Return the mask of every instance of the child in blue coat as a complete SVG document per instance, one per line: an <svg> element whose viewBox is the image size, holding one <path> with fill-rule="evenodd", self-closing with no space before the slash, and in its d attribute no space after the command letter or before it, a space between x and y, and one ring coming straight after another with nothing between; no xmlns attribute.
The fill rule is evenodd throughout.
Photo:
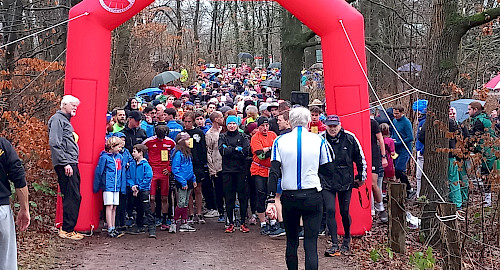
<svg viewBox="0 0 500 270"><path fill-rule="evenodd" d="M151 181L153 177L153 172L150 165L144 156L147 151L147 146L140 144L138 144L133 147L132 155L135 161L130 164L128 183L130 183L132 192L135 199L134 202L137 212L136 226L130 230L131 234L138 234L143 232L143 228L144 222L148 227L150 238L156 238L156 228L150 205L150 195Z"/></svg>
<svg viewBox="0 0 500 270"><path fill-rule="evenodd" d="M170 226L169 231L171 233L176 233L176 224L181 218L181 224L179 228L179 232L193 232L197 230L185 222L188 217L188 203L191 192L197 185L193 169L192 158L189 140L191 136L185 132L181 132L176 137L176 145L173 151L172 158L172 173L176 182L178 197L178 204L175 209L174 220L175 222Z"/></svg>
<svg viewBox="0 0 500 270"><path fill-rule="evenodd" d="M103 190L103 197L106 215L106 220L108 228L108 235L113 238L117 238L123 236L123 233L120 233L116 230L115 225L116 209L119 204L119 196L122 185L122 180L125 181L125 171L123 167L123 158L120 152L124 145L123 140L114 136L107 139L105 146L105 150L101 153L97 167L95 171L94 186L94 192L101 190Z"/></svg>

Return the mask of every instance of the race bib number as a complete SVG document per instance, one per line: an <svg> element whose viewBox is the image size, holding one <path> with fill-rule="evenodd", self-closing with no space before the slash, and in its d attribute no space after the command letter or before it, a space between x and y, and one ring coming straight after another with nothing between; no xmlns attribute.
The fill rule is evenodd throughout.
<svg viewBox="0 0 500 270"><path fill-rule="evenodd" d="M169 161L169 151L167 150L161 150L161 161Z"/></svg>
<svg viewBox="0 0 500 270"><path fill-rule="evenodd" d="M318 128L317 126L311 126L311 132L317 134L319 133Z"/></svg>
<svg viewBox="0 0 500 270"><path fill-rule="evenodd" d="M189 146L188 144L189 148L193 149L192 148L194 147L193 138L189 138L188 142Z"/></svg>

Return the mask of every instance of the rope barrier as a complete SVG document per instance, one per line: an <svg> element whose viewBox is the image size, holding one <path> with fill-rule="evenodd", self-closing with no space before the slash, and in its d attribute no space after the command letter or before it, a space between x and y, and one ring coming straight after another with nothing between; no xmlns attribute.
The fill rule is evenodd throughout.
<svg viewBox="0 0 500 270"><path fill-rule="evenodd" d="M360 68L366 79L371 90L375 96L384 113L389 120L390 118L378 95L374 89L372 84L368 77L366 72L363 67L357 53L354 48L346 29L343 23L343 20L338 20L342 28L347 40ZM404 146L409 155L415 163L417 167L421 170L424 177L441 200L442 202L446 202L439 192L438 192L436 188L427 176L423 170L423 169L418 163L405 143L403 143ZM392 121L389 121L391 125L396 133L399 139L403 142L401 135L397 130Z"/></svg>
<svg viewBox="0 0 500 270"><path fill-rule="evenodd" d="M71 21L75 20L84 16L85 16L89 15L89 11L69 19L56 24L49 27L36 32L21 38L11 42L9 42L5 44L0 46L0 49L16 43L26 39L33 36L41 33L56 27Z"/></svg>

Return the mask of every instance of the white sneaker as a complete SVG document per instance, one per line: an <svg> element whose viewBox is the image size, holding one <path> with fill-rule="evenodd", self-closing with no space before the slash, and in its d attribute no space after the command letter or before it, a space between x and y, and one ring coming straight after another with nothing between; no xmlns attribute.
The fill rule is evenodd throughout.
<svg viewBox="0 0 500 270"><path fill-rule="evenodd" d="M169 228L169 233L176 233L176 224L174 223L172 223Z"/></svg>
<svg viewBox="0 0 500 270"><path fill-rule="evenodd" d="M181 225L180 224L179 231L182 232L194 232L197 230L188 224L186 223Z"/></svg>
<svg viewBox="0 0 500 270"><path fill-rule="evenodd" d="M213 210L209 210L204 216L206 218L211 218L218 217L219 215L218 211L214 209Z"/></svg>

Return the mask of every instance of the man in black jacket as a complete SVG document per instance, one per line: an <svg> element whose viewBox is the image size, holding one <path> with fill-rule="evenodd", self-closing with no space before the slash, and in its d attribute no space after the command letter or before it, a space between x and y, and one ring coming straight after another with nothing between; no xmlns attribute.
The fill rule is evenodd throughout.
<svg viewBox="0 0 500 270"><path fill-rule="evenodd" d="M130 111L127 125L122 131L126 137L125 144L125 148L128 149L130 153L132 153L134 145L138 144L142 144L143 141L147 139L147 135L144 129L140 128L140 122L142 119L142 113L138 111Z"/></svg>
<svg viewBox="0 0 500 270"><path fill-rule="evenodd" d="M341 252L348 253L350 250L350 226L351 222L349 212L349 208L352 190L352 188L357 188L363 185L367 177L367 166L362 148L358 140L354 134L342 128L339 117L335 115L329 115L324 122L327 127L325 132L321 134L326 140L335 157L333 163L334 167L334 171L333 175L320 174L323 189L322 193L327 217L327 225L332 237L332 247L325 251L325 256L336 256ZM337 226L335 218L335 197L338 196L339 205L342 222L345 234L343 240L342 246L339 248L337 236ZM356 164L357 174L358 175L354 176L354 162Z"/></svg>
<svg viewBox="0 0 500 270"><path fill-rule="evenodd" d="M23 232L29 225L30 221L28 197L28 189L26 185L25 172L21 162L12 145L4 138L0 137L0 269L9 270L17 269L17 259L16 236L13 214L10 205L9 197L11 194L9 180L13 183L16 190L16 194L19 199L20 208L17 218L17 224Z"/></svg>

